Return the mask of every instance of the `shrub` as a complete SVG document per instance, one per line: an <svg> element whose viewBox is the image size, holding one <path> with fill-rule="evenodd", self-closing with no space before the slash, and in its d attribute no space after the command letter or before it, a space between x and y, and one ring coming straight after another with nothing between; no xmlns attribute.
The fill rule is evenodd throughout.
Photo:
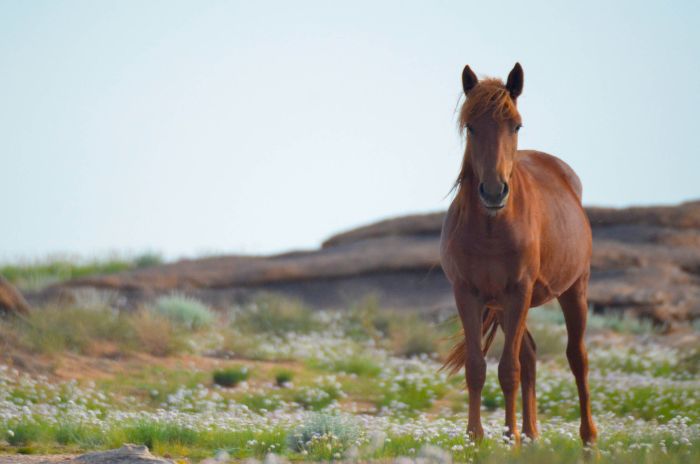
<svg viewBox="0 0 700 464"><path fill-rule="evenodd" d="M623 314L607 313L601 314L589 313L587 325L590 330L610 330L621 333L640 334L646 334L653 333L655 330L653 323L650 319L635 317L628 314Z"/></svg>
<svg viewBox="0 0 700 464"><path fill-rule="evenodd" d="M198 329L209 326L214 320L214 314L207 306L195 299L187 297L183 295L173 294L173 295L161 297L156 301L155 308L156 312L168 318L174 322L190 329Z"/></svg>
<svg viewBox="0 0 700 464"><path fill-rule="evenodd" d="M323 327L311 310L296 301L270 296L257 299L256 303L237 310L233 313L233 323L236 329L241 332L266 333L272 333L282 336L289 332L302 333L307 333L319 330Z"/></svg>
<svg viewBox="0 0 700 464"><path fill-rule="evenodd" d="M438 343L446 337L440 333L434 323L414 312L392 312L389 324L389 335L394 353L401 356L410 357L423 354L432 354L437 352Z"/></svg>
<svg viewBox="0 0 700 464"><path fill-rule="evenodd" d="M322 377L316 380L316 386L305 386L298 389L293 398L294 402L300 405L306 409L319 411L325 408L344 395L340 385L333 375L328 377Z"/></svg>
<svg viewBox="0 0 700 464"><path fill-rule="evenodd" d="M154 252L149 252L141 254L134 259L134 263L137 268L143 268L150 267L162 264L163 260L162 256L158 253Z"/></svg>
<svg viewBox="0 0 700 464"><path fill-rule="evenodd" d="M213 380L215 384L225 387L234 387L242 381L248 380L249 372L246 366L237 366L230 368L214 371L213 376Z"/></svg>
<svg viewBox="0 0 700 464"><path fill-rule="evenodd" d="M154 356L170 356L187 350L188 347L186 335L174 325L170 319L162 315L153 313L149 311L141 311L132 316L131 320L140 349Z"/></svg>
<svg viewBox="0 0 700 464"><path fill-rule="evenodd" d="M335 458L357 442L360 435L360 430L356 423L349 418L337 414L317 413L309 416L307 420L295 429L288 439L288 446L298 452L306 451L310 460L329 460Z"/></svg>
<svg viewBox="0 0 700 464"><path fill-rule="evenodd" d="M24 347L33 352L50 354L68 350L83 354L90 354L96 343L110 342L128 345L134 340L134 331L126 316L120 313L107 308L94 308L96 309L70 307L66 308L52 306L32 311L25 320L14 322L14 326Z"/></svg>
<svg viewBox="0 0 700 464"><path fill-rule="evenodd" d="M351 307L346 317L343 318L345 334L354 339L365 339L369 337L379 338L388 336L390 332L390 327L393 311L382 311L379 305L379 301L376 295L368 295L359 302Z"/></svg>
<svg viewBox="0 0 700 464"><path fill-rule="evenodd" d="M291 371L287 370L280 370L282 371L278 371L275 375L275 380L277 385L281 387L285 386L291 382L293 378L293 374Z"/></svg>
<svg viewBox="0 0 700 464"><path fill-rule="evenodd" d="M239 358L257 359L261 342L260 338L257 334L243 333L239 331L231 328L225 328L222 333L223 339L221 345L221 349L226 351Z"/></svg>
<svg viewBox="0 0 700 464"><path fill-rule="evenodd" d="M41 424L31 421L22 421L10 426L6 433L6 438L8 443L13 446L18 446L27 445L38 440L40 437L44 428Z"/></svg>

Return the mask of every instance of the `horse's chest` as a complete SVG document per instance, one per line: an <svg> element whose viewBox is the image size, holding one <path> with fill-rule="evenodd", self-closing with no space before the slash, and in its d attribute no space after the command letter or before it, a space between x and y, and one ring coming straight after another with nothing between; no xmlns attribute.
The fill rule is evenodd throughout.
<svg viewBox="0 0 700 464"><path fill-rule="evenodd" d="M468 285L474 293L486 300L508 292L522 281L533 278L537 271L536 244L521 237L510 237L497 239L479 238L465 236L463 240L451 247L450 254L451 266L458 275L458 280Z"/></svg>

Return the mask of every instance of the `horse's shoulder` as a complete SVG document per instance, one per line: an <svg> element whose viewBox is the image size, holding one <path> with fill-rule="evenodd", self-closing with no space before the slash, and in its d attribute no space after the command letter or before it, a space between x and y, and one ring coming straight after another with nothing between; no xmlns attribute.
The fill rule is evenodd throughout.
<svg viewBox="0 0 700 464"><path fill-rule="evenodd" d="M526 169L530 170L534 173L548 171L562 178L572 190L580 202L582 197L582 185L578 176L575 172L566 162L555 156L543 152L532 150L522 150L518 152L519 160Z"/></svg>

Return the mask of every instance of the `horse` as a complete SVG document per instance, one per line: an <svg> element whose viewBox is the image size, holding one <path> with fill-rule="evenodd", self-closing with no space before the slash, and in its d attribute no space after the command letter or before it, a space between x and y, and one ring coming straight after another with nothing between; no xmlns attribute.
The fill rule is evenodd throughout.
<svg viewBox="0 0 700 464"><path fill-rule="evenodd" d="M523 124L516 102L523 90L524 74L520 64L516 62L504 85L501 79L489 78L480 81L468 65L463 69L462 82L465 99L459 114L460 133L466 132L466 146L460 172L455 184L456 193L443 222L440 247L440 257L443 270L451 284L463 332L442 366L455 374L464 367L469 401L467 433L475 440L481 440L484 434L480 418L481 395L486 373L485 357L498 327L502 328L505 341L498 367L498 379L504 395L506 434L517 444L521 440L516 421L516 395L520 383L523 409L522 432L533 441L538 435L535 386L536 378L536 344L526 325L528 310L557 298L564 315L568 338L566 355L577 386L580 408L580 435L584 444L593 444L598 434L592 418L588 382L588 362L584 336L588 309L587 297L592 245L591 227L581 203L582 189L580 180L571 167L557 157L538 151L518 149L518 133Z"/></svg>

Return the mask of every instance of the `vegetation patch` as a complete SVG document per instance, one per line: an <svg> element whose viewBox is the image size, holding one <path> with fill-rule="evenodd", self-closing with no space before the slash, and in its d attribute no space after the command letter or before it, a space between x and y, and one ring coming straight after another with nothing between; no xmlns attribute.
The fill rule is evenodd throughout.
<svg viewBox="0 0 700 464"><path fill-rule="evenodd" d="M215 371L213 374L213 382L218 385L225 387L236 387L239 383L248 379L249 375L248 368L244 366L237 366Z"/></svg>

